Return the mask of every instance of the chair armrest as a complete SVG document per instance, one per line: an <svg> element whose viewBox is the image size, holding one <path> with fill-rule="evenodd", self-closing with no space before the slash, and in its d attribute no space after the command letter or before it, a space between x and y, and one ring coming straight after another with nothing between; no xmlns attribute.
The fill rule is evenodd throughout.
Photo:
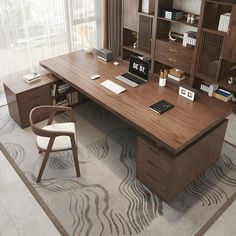
<svg viewBox="0 0 236 236"><path fill-rule="evenodd" d="M39 136L45 137L49 137L52 138L50 137L66 136L72 137L75 136L75 132L65 131L61 131L49 130L37 127L36 126L37 131L35 133Z"/></svg>

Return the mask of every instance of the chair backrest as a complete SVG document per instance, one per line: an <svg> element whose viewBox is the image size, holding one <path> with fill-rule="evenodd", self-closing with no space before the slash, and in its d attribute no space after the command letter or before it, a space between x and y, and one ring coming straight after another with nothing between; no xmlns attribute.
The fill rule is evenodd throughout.
<svg viewBox="0 0 236 236"><path fill-rule="evenodd" d="M53 121L56 114L56 113L61 112L65 112L68 114L69 120L70 122L74 122L75 124L75 118L73 114L72 110L70 107L56 106L49 105L45 105L43 106L38 106L32 109L29 116L29 119L32 130L35 134L39 136L50 137L55 137L61 135L68 135L71 133L69 132L63 131L65 132L59 131L60 132L54 131L50 131L39 127L35 124L38 122L38 117L42 116L43 115L44 117L48 117L48 120L47 125L51 125Z"/></svg>
<svg viewBox="0 0 236 236"><path fill-rule="evenodd" d="M38 121L38 117L44 115L44 117L50 117L51 110L50 106L38 106L34 108L33 108L30 113L29 115L29 119L32 130L35 134L40 136L51 137L51 136L48 131L41 128L36 125L36 124Z"/></svg>

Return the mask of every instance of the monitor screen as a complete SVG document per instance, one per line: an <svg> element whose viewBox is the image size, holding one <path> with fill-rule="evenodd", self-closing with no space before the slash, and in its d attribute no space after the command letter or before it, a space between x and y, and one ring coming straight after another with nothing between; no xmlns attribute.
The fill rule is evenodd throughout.
<svg viewBox="0 0 236 236"><path fill-rule="evenodd" d="M130 56L129 72L133 74L142 78L143 79L148 80L149 68L149 62L143 60L138 57L134 56Z"/></svg>

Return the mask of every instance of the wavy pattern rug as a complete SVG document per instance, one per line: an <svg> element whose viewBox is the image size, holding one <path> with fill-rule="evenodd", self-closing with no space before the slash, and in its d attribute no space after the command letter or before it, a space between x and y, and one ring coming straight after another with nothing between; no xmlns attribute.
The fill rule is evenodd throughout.
<svg viewBox="0 0 236 236"><path fill-rule="evenodd" d="M74 110L77 117L77 131L79 146L79 158L81 173L81 178L75 178L74 164L71 152L52 153L45 170L41 184L34 183L42 161L42 156L38 153L35 143L35 137L29 128L22 130L10 117L6 106L0 108L0 141L9 154L63 226L69 235L101 235L105 236L112 235L177 235L186 236L196 234L211 218L220 209L232 198L236 189L236 150L232 145L224 144L220 160L211 167L195 181L184 189L172 202L167 204L162 201L135 178L136 166L136 142L139 134L113 115L92 102L86 102ZM68 119L62 114L57 117L58 122Z"/></svg>

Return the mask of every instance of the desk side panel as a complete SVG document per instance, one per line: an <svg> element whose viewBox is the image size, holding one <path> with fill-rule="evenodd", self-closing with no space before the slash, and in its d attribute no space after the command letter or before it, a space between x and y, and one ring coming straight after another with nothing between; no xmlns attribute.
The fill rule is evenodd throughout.
<svg viewBox="0 0 236 236"><path fill-rule="evenodd" d="M170 183L169 193L167 195L167 201L173 199L175 195L194 180L202 173L212 164L219 159L222 147L227 126L229 120L224 120L220 125L216 126L213 130L209 132L201 138L193 145L186 151L174 160L172 164L172 171L171 169L172 177Z"/></svg>
<svg viewBox="0 0 236 236"><path fill-rule="evenodd" d="M4 83L4 88L6 96L8 107L10 115L15 122L21 127L22 127L21 117L20 114L18 104L17 97L15 93Z"/></svg>

